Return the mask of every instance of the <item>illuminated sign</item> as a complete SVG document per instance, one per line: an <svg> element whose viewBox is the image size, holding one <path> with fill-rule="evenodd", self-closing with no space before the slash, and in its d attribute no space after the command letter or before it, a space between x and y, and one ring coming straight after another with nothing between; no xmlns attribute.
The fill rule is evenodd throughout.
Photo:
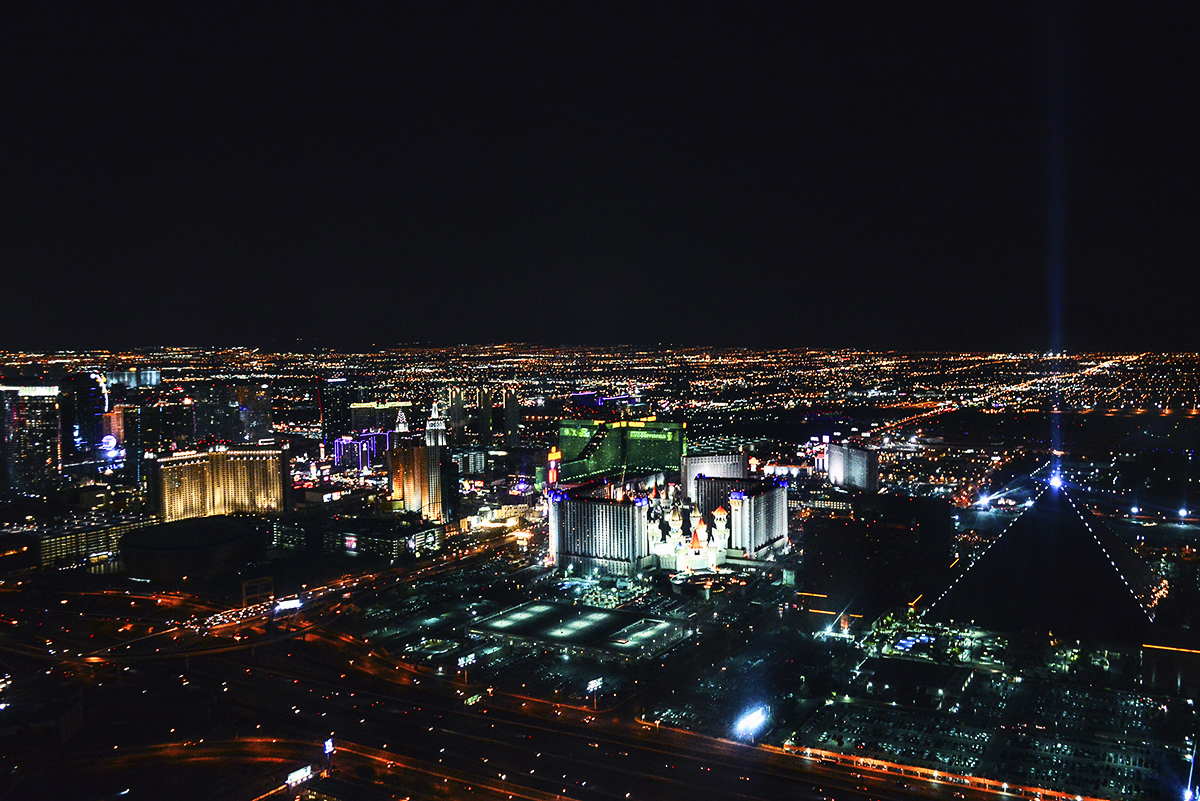
<svg viewBox="0 0 1200 801"><path fill-rule="evenodd" d="M344 544L347 551L357 551L357 536L352 534L346 534L344 537Z"/></svg>
<svg viewBox="0 0 1200 801"><path fill-rule="evenodd" d="M275 610L277 612L298 609L301 607L301 600L297 598L283 600L277 603Z"/></svg>
<svg viewBox="0 0 1200 801"><path fill-rule="evenodd" d="M595 678L597 679L590 680L587 685L587 692L592 693L597 691L602 685L603 679L601 678Z"/></svg>
<svg viewBox="0 0 1200 801"><path fill-rule="evenodd" d="M595 432L594 430L581 428L564 428L560 430L560 437L571 437L590 438Z"/></svg>
<svg viewBox="0 0 1200 801"><path fill-rule="evenodd" d="M767 709L764 707L759 707L746 714L738 720L735 726L735 731L739 737L748 737L753 735L758 732L767 721Z"/></svg>
<svg viewBox="0 0 1200 801"><path fill-rule="evenodd" d="M313 771L311 766L306 766L290 773L287 778L286 783L289 787L294 787L310 779L313 775Z"/></svg>
<svg viewBox="0 0 1200 801"><path fill-rule="evenodd" d="M104 450L112 450L116 448L118 444L117 439L111 435L105 435L101 440L100 447Z"/></svg>
<svg viewBox="0 0 1200 801"><path fill-rule="evenodd" d="M627 435L630 439L643 439L662 440L667 441L676 439L676 435L670 432L662 432L642 430L630 430Z"/></svg>
<svg viewBox="0 0 1200 801"><path fill-rule="evenodd" d="M458 659L458 667L463 668L471 664L474 664L476 660L476 653L472 653Z"/></svg>
<svg viewBox="0 0 1200 801"><path fill-rule="evenodd" d="M332 738L328 738L324 743L324 753L328 755L334 753L334 743Z"/></svg>

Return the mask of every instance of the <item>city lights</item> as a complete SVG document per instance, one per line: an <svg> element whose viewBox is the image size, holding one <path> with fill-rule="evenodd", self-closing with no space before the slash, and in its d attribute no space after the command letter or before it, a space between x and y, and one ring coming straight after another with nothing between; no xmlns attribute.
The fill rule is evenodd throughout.
<svg viewBox="0 0 1200 801"><path fill-rule="evenodd" d="M1128 483L1139 468L1168 486L1169 466L1146 460L1119 439L1106 460L1035 448L1052 398L1080 427L1116 414L1128 429L1142 422L1100 403L1102 396L1166 368L1154 357L1056 357L1056 383L1039 356L665 350L638 352L508 346L497 353L455 349L402 349L386 354L271 355L247 350L191 362L175 350L163 359L161 383L137 388L164 432L129 449L146 455L141 501L90 433L97 468L118 476L83 480L71 500L113 504L117 486L129 511L74 511L65 523L10 514L12 542L0 555L61 573L118 563L140 582L121 585L116 609L79 619L92 596L54 599L60 625L31 631L21 615L21 592L0 593L0 631L31 637L43 658L71 660L145 684L147 706L158 687L120 662L169 654L180 667L169 687L210 688L234 707L249 702L259 726L311 727L308 745L283 754L298 769L331 733L386 722L413 736L499 735L513 724L489 709L494 696L531 716L580 727L636 726L736 739L772 750L791 727L772 727L777 697L762 697L765 676L793 676L781 693L812 692L789 666L799 655L818 672L843 652L867 655L848 677L826 680L810 726L791 734L791 753L823 754L829 770L963 778L982 790L1024 786L1018 760L1045 768L1029 796L1066 801L1101 797L1087 783L1098 764L1157 764L1153 746L1097 740L1086 710L1099 706L1113 724L1165 742L1161 708L1177 702L1169 659L1194 657L1182 638L1109 646L1146 664L1138 693L1056 680L1090 657L1083 628L1097 615L1118 640L1129 618L1149 622L1174 588L1155 568L1192 556L1184 545L1154 544L1156 563L1145 565L1146 526L1191 521L1186 503L1163 515L1155 486ZM1088 752L1065 769L1042 739L1028 739L978 777L972 746L1000 730L990 711L1028 689L1039 693L1064 738L1088 743ZM269 573L249 550L222 566L217 547L186 560L187 591L164 592L144 549L160 526L198 526L197 547L256 531L291 569ZM1022 588L1018 604L1004 603L1019 625L1061 605L1041 677L1015 673L1009 655L1021 639L981 629L1029 564L1046 565L1060 580ZM728 652L712 652L714 681L681 682L647 700L639 723L625 717L625 699L680 651L709 648L715 630ZM489 406L487 382L509 399L530 396L513 445L485 445L478 410ZM58 396L26 394L29 440L67 430L55 416ZM139 418L119 384L105 430L123 448ZM229 440L199 437L239 396L221 387L226 375L247 375ZM359 675L386 682L409 710L403 721L359 693ZM962 733L924 732L913 698L935 697ZM242 578L240 598L208 598L200 562ZM274 642L289 672L265 678L253 654ZM902 754L910 737L931 737L937 769ZM1076 578L1038 543L1053 543L1096 572ZM947 658L979 672L965 688L936 674ZM342 559L343 578L313 580L307 560ZM153 558L182 550L187 531L166 528ZM417 718L417 687L455 701ZM566 781L598 781L588 761L571 752ZM246 439L264 420L289 441ZM531 765L496 764L499 775L526 775ZM364 759L352 733L335 750ZM56 456L48 450L29 475L40 479ZM960 414L982 418L984 424L964 434ZM261 691L263 682L283 688L277 704ZM915 692L906 673L931 672ZM338 382L310 376L341 372L357 377ZM123 593L134 586L153 598L129 600ZM866 583L878 599L845 590ZM763 439L732 432L760 425ZM491 404L497 436L504 405ZM801 430L796 443L767 438ZM715 708L742 709L729 723ZM984 579L1004 559L995 586ZM1051 461L1030 474L1032 457Z"/></svg>
<svg viewBox="0 0 1200 801"><path fill-rule="evenodd" d="M1200 250L1195 3L1048 3L744 3L734 7L549 3L233 4L71 4L26 3L5 18L4 207L0 317L0 801L415 798L1048 801L1200 800L1191 767L1200 731L1200 471L1200 331L1195 277Z"/></svg>

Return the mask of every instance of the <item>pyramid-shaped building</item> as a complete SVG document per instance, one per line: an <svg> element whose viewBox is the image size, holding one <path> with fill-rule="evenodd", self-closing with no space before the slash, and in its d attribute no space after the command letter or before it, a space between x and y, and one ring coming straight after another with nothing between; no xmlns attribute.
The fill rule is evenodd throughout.
<svg viewBox="0 0 1200 801"><path fill-rule="evenodd" d="M1045 486L1019 517L1014 520L991 547L935 602L928 614L932 620L970 624L998 632L1052 633L1056 638L1118 643L1137 643L1153 619L1155 606L1166 592L1166 583L1065 487Z"/></svg>

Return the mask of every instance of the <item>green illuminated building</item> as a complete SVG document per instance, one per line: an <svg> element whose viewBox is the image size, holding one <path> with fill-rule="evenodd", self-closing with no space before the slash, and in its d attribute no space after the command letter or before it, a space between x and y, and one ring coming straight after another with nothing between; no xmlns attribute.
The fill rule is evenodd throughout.
<svg viewBox="0 0 1200 801"><path fill-rule="evenodd" d="M609 475L679 471L682 457L686 453L685 422L657 422L653 416L640 420L603 421L599 420L565 420L560 423L558 451L551 454L551 462L558 462L557 481L568 483L582 481Z"/></svg>

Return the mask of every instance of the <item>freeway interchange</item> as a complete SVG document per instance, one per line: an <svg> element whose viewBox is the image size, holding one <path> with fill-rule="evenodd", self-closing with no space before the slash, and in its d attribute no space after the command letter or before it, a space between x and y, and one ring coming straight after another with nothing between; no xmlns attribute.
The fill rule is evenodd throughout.
<svg viewBox="0 0 1200 801"><path fill-rule="evenodd" d="M982 793L939 782L915 782L840 765L830 765L771 749L637 722L635 697L626 698L608 713L494 693L423 672L338 629L338 618L352 603L400 584L480 565L512 545L499 539L457 559L350 577L305 593L303 616L272 626L273 607L234 614L213 609L187 597L114 593L70 594L39 609L38 636L3 640L7 657L28 662L34 652L50 680L66 675L86 688L80 731L61 748L27 747L4 755L0 798L161 798L165 786L174 799L287 797L276 793L287 774L305 765L325 767L321 744L330 737L338 746L331 763L336 775L380 783L399 796L598 799L721 798L873 799L983 797ZM29 599L17 593L3 595L3 614L18 619Z"/></svg>

